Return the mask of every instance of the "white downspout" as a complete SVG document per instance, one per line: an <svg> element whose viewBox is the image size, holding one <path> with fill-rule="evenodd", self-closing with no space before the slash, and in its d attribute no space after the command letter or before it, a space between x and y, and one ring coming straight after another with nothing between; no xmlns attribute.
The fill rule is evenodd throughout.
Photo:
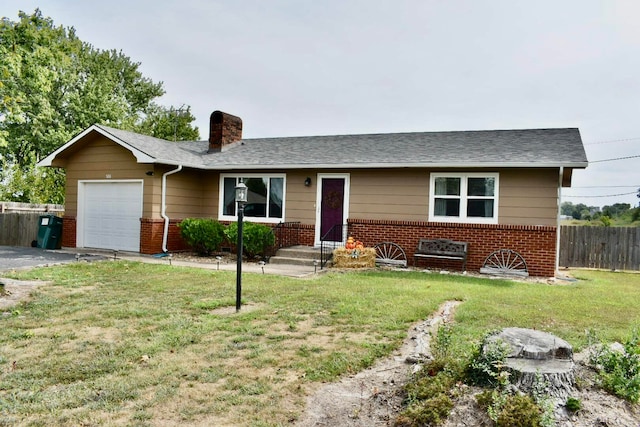
<svg viewBox="0 0 640 427"><path fill-rule="evenodd" d="M557 221L556 251L555 270L557 276L559 272L560 244L561 226L562 193L562 188L564 172L564 168L562 165L559 170L559 175L558 198Z"/></svg>
<svg viewBox="0 0 640 427"><path fill-rule="evenodd" d="M166 186L166 178L170 175L182 171L182 165L180 165L175 169L167 172L163 174L162 179L161 209L161 215L164 220L164 229L163 234L162 249L163 253L168 253L167 247L168 233L170 218L166 214L166 195L167 191Z"/></svg>

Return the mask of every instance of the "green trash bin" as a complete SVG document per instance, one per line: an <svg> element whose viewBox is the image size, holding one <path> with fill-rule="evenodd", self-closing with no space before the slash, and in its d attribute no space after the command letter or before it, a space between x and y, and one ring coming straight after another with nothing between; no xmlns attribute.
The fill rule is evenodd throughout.
<svg viewBox="0 0 640 427"><path fill-rule="evenodd" d="M60 249L61 245L62 223L62 218L52 215L43 215L39 217L39 226L36 247L44 249Z"/></svg>

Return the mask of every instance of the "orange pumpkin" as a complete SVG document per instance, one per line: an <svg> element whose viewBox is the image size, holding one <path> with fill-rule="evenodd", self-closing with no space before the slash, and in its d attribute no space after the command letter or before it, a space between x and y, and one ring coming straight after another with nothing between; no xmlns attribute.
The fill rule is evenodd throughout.
<svg viewBox="0 0 640 427"><path fill-rule="evenodd" d="M349 237L345 245L346 249L355 249L356 245L356 243L353 238L354 237Z"/></svg>

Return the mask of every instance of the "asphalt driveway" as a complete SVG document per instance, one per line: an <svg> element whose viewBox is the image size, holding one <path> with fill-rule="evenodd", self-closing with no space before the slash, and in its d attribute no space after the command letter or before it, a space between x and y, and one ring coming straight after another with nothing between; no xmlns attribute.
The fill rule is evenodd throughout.
<svg viewBox="0 0 640 427"><path fill-rule="evenodd" d="M0 271L34 267L39 266L65 263L69 262L76 261L76 254L72 253L58 251L27 247L0 246Z"/></svg>

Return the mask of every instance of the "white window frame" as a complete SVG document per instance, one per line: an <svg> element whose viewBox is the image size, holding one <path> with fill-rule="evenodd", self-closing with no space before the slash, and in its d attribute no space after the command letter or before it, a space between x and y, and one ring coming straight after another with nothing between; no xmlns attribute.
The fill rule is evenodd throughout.
<svg viewBox="0 0 640 427"><path fill-rule="evenodd" d="M235 178L236 180L239 178L260 178L268 180L267 204L270 196L270 185L269 180L272 178L279 178L283 179L282 210L282 218L264 217L253 217L243 216L244 220L249 222L270 223L276 224L284 221L285 217L286 193L286 174L271 174L249 173L240 174L232 173L225 174L220 174L219 185L218 217L220 221L237 221L237 215L232 216L228 215L224 215L224 178Z"/></svg>
<svg viewBox="0 0 640 427"><path fill-rule="evenodd" d="M482 172L476 173L450 172L452 173L430 173L429 204L429 221L435 222L467 223L472 224L497 224L499 216L498 208L499 202L499 173ZM494 199L493 213L493 217L467 217L467 204L469 196L467 194L468 178L495 178L494 195L490 197L472 196L471 199ZM435 182L436 178L460 178L460 216L435 216L435 198L444 198L442 196L435 196ZM446 198L459 198L456 196L444 196Z"/></svg>

